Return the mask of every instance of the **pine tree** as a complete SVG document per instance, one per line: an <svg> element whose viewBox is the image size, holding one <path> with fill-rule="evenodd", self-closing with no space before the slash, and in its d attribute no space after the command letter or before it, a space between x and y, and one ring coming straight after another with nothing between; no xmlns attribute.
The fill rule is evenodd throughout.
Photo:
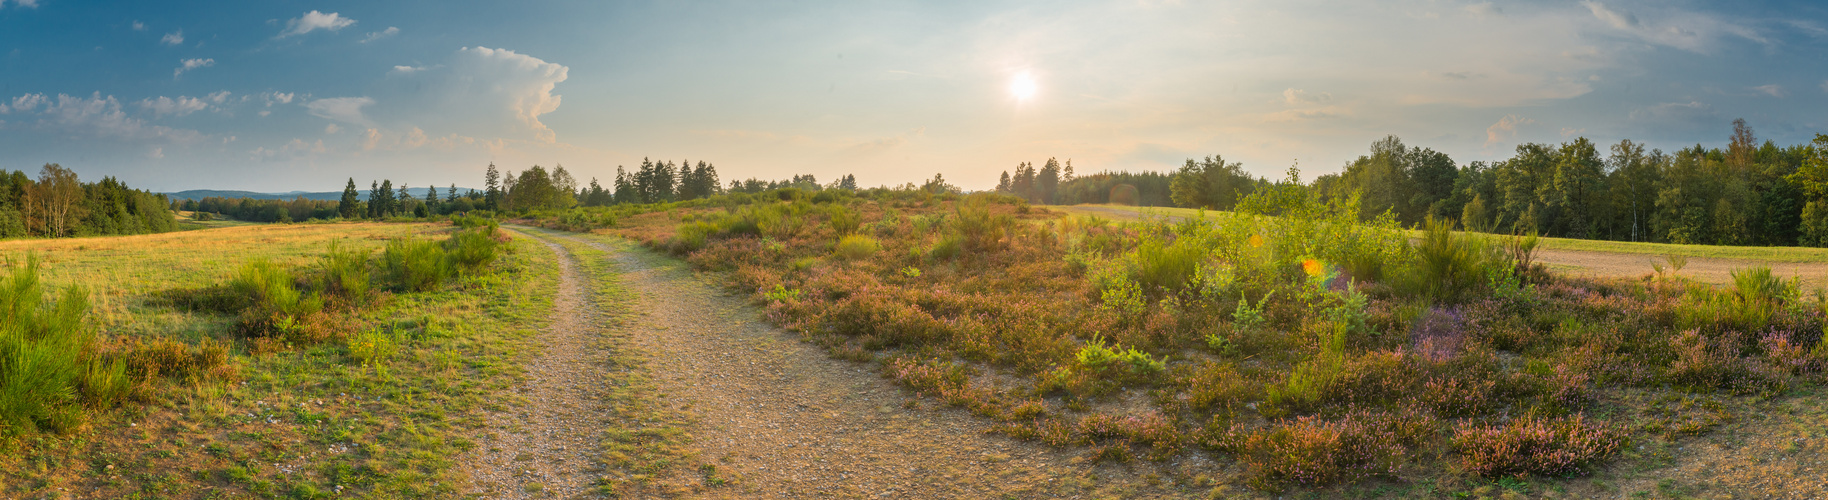
<svg viewBox="0 0 1828 500"><path fill-rule="evenodd" d="M1005 193L1011 192L1012 188L1012 181L1008 171L1002 171L999 182L995 189L996 192Z"/></svg>
<svg viewBox="0 0 1828 500"><path fill-rule="evenodd" d="M379 190L379 200L373 203L380 205L379 215L385 217L393 214L399 210L392 185L391 180L384 179Z"/></svg>
<svg viewBox="0 0 1828 500"><path fill-rule="evenodd" d="M338 210L340 217L347 219L356 219L359 194L351 176L347 182L345 189L339 201Z"/></svg>
<svg viewBox="0 0 1828 500"><path fill-rule="evenodd" d="M371 181L371 187L368 198L367 213L367 218L379 218L384 207L380 195L380 184L375 181Z"/></svg>
<svg viewBox="0 0 1828 500"><path fill-rule="evenodd" d="M455 202L459 196L457 191L457 187L454 183L449 186L447 194L446 202Z"/></svg>
<svg viewBox="0 0 1828 500"><path fill-rule="evenodd" d="M1053 204L1056 192L1060 183L1061 165L1055 158L1050 158L1037 175L1036 181L1037 203L1044 204Z"/></svg>
<svg viewBox="0 0 1828 500"><path fill-rule="evenodd" d="M487 209L494 210L498 209L503 197L502 188L500 180L501 176L495 165L491 162L487 168L485 175L485 187L484 204Z"/></svg>

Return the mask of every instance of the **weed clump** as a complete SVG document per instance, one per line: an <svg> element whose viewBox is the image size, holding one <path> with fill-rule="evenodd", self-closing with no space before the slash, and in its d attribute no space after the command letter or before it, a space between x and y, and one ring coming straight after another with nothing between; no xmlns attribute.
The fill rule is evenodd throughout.
<svg viewBox="0 0 1828 500"><path fill-rule="evenodd" d="M82 324L89 307L86 291L72 286L53 298L47 298L39 281L37 260L35 256L0 280L0 437L43 431L71 433L87 423L84 403L103 406L118 400L123 395L126 381L122 365L97 359L94 355L94 337Z"/></svg>
<svg viewBox="0 0 1828 500"><path fill-rule="evenodd" d="M861 235L850 235L842 238L834 247L833 253L841 258L849 260L859 260L867 258L881 251L881 245L875 238Z"/></svg>
<svg viewBox="0 0 1828 500"><path fill-rule="evenodd" d="M391 282L397 289L409 291L429 291L439 286L453 274L453 269L442 246L438 242L409 238L401 238L389 242L383 254L382 266Z"/></svg>

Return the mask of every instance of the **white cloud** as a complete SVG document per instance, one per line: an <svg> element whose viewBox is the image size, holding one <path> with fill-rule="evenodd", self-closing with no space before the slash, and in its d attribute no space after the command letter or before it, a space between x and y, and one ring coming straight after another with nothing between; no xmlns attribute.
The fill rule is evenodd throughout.
<svg viewBox="0 0 1828 500"><path fill-rule="evenodd" d="M208 100L219 105L223 104L227 101L231 94L229 91L223 90L219 90L219 91L208 94ZM245 102L245 97L243 101Z"/></svg>
<svg viewBox="0 0 1828 500"><path fill-rule="evenodd" d="M197 98L181 96L176 99L161 96L156 99L143 99L138 103L141 108L155 112L155 116L173 115L178 116L184 116L194 112L203 110L208 108L208 104Z"/></svg>
<svg viewBox="0 0 1828 500"><path fill-rule="evenodd" d="M1828 80L1824 80L1821 84L1820 86L1823 90L1824 92L1828 92Z"/></svg>
<svg viewBox="0 0 1828 500"><path fill-rule="evenodd" d="M147 31L147 26L143 22L136 20L132 22L132 29L136 31Z"/></svg>
<svg viewBox="0 0 1828 500"><path fill-rule="evenodd" d="M38 119L34 126L43 129L50 129L116 139L139 140L163 139L176 143L196 143L206 138L198 131L147 125L145 121L127 116L118 100L112 96L101 96L98 92L88 98L58 94L54 101L40 94L29 94L15 98L12 112L16 114L36 114ZM40 105L44 105L42 111L36 111Z"/></svg>
<svg viewBox="0 0 1828 500"><path fill-rule="evenodd" d="M1639 21L1635 16L1628 12L1615 11L1596 1L1583 1L1583 5L1589 8L1595 17L1620 30L1633 30L1639 26Z"/></svg>
<svg viewBox="0 0 1828 500"><path fill-rule="evenodd" d="M333 134L337 133L340 129L335 123L331 123L326 126L325 131L326 134Z"/></svg>
<svg viewBox="0 0 1828 500"><path fill-rule="evenodd" d="M268 92L261 95L267 107L271 107L275 104L290 104L297 95L294 93Z"/></svg>
<svg viewBox="0 0 1828 500"><path fill-rule="evenodd" d="M1310 93L1304 90L1292 88L1287 88L1282 94L1286 102L1291 105L1310 104L1323 103L1331 100L1332 96L1328 93L1323 92L1319 93Z"/></svg>
<svg viewBox="0 0 1828 500"><path fill-rule="evenodd" d="M147 154L147 158L157 159L161 159L165 157L162 151L163 147L153 147Z"/></svg>
<svg viewBox="0 0 1828 500"><path fill-rule="evenodd" d="M314 10L304 14L300 17L288 21L286 30L282 31L276 38L283 38L296 35L302 35L320 29L334 32L354 24L356 20L340 16L337 12L327 14Z"/></svg>
<svg viewBox="0 0 1828 500"><path fill-rule="evenodd" d="M1787 92L1782 86L1774 84L1766 85L1752 87L1752 90L1768 95L1772 97L1782 98L1787 96Z"/></svg>
<svg viewBox="0 0 1828 500"><path fill-rule="evenodd" d="M1735 36L1768 46L1774 44L1771 40L1752 27L1728 21L1714 15L1671 8L1655 10L1653 19L1642 20L1632 12L1609 7L1599 2L1589 0L1581 2L1594 17L1614 29L1648 43L1667 46L1698 53L1711 53L1718 40L1724 36Z"/></svg>
<svg viewBox="0 0 1828 500"><path fill-rule="evenodd" d="M1661 122L1698 122L1718 119L1719 114L1711 105L1697 101L1692 101L1687 103L1672 102L1659 104L1632 111L1628 116L1634 120L1639 120Z"/></svg>
<svg viewBox="0 0 1828 500"><path fill-rule="evenodd" d="M181 29L175 32L166 34L161 38L161 42L168 45L178 45L184 43L184 37Z"/></svg>
<svg viewBox="0 0 1828 500"><path fill-rule="evenodd" d="M13 0L13 3L20 7L31 8L36 8L38 5L38 0ZM0 0L0 8L5 7L5 0Z"/></svg>
<svg viewBox="0 0 1828 500"><path fill-rule="evenodd" d="M1565 127L1560 130L1560 134L1564 139L1567 138L1573 137L1586 132L1586 128L1571 128Z"/></svg>
<svg viewBox="0 0 1828 500"><path fill-rule="evenodd" d="M548 143L556 142L556 133L539 120L541 116L558 109L562 97L553 93L557 84L568 79L568 67L509 50L465 46L444 63L424 66L397 66L388 72L382 102L387 103L368 114L392 130L406 131L411 127L434 127L438 134L456 133L462 136L526 138Z"/></svg>
<svg viewBox="0 0 1828 500"><path fill-rule="evenodd" d="M400 30L396 27L391 27L391 26L380 32L370 32L359 43L367 43L398 34Z"/></svg>
<svg viewBox="0 0 1828 500"><path fill-rule="evenodd" d="M202 59L196 58L186 59L181 60L181 64L179 68L174 69L174 79L184 72L200 68L213 66L215 62L212 58L206 58Z"/></svg>
<svg viewBox="0 0 1828 500"><path fill-rule="evenodd" d="M373 123L363 114L362 108L374 104L374 99L367 97L339 97L314 100L306 104L309 113L315 116L357 125L369 126Z"/></svg>
<svg viewBox="0 0 1828 500"><path fill-rule="evenodd" d="M1536 123L1533 119L1511 114L1503 117L1498 121L1487 128L1487 140L1484 145L1488 147L1516 137L1521 126L1532 125Z"/></svg>

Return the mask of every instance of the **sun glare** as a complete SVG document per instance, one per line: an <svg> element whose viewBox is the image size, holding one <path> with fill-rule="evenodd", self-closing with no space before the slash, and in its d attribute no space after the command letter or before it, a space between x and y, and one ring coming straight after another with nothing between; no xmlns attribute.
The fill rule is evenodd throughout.
<svg viewBox="0 0 1828 500"><path fill-rule="evenodd" d="M1009 85L1009 89L1013 97L1019 101L1027 101L1035 96L1037 89L1037 84L1030 74L1025 72L1016 75Z"/></svg>

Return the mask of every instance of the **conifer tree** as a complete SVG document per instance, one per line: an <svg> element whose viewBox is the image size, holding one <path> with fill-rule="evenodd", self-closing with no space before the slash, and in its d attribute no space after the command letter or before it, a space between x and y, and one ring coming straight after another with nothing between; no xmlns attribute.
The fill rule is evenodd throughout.
<svg viewBox="0 0 1828 500"><path fill-rule="evenodd" d="M353 219L357 217L357 207L359 195L356 187L351 176L348 180L344 191L339 201L338 210L339 215L345 219Z"/></svg>

